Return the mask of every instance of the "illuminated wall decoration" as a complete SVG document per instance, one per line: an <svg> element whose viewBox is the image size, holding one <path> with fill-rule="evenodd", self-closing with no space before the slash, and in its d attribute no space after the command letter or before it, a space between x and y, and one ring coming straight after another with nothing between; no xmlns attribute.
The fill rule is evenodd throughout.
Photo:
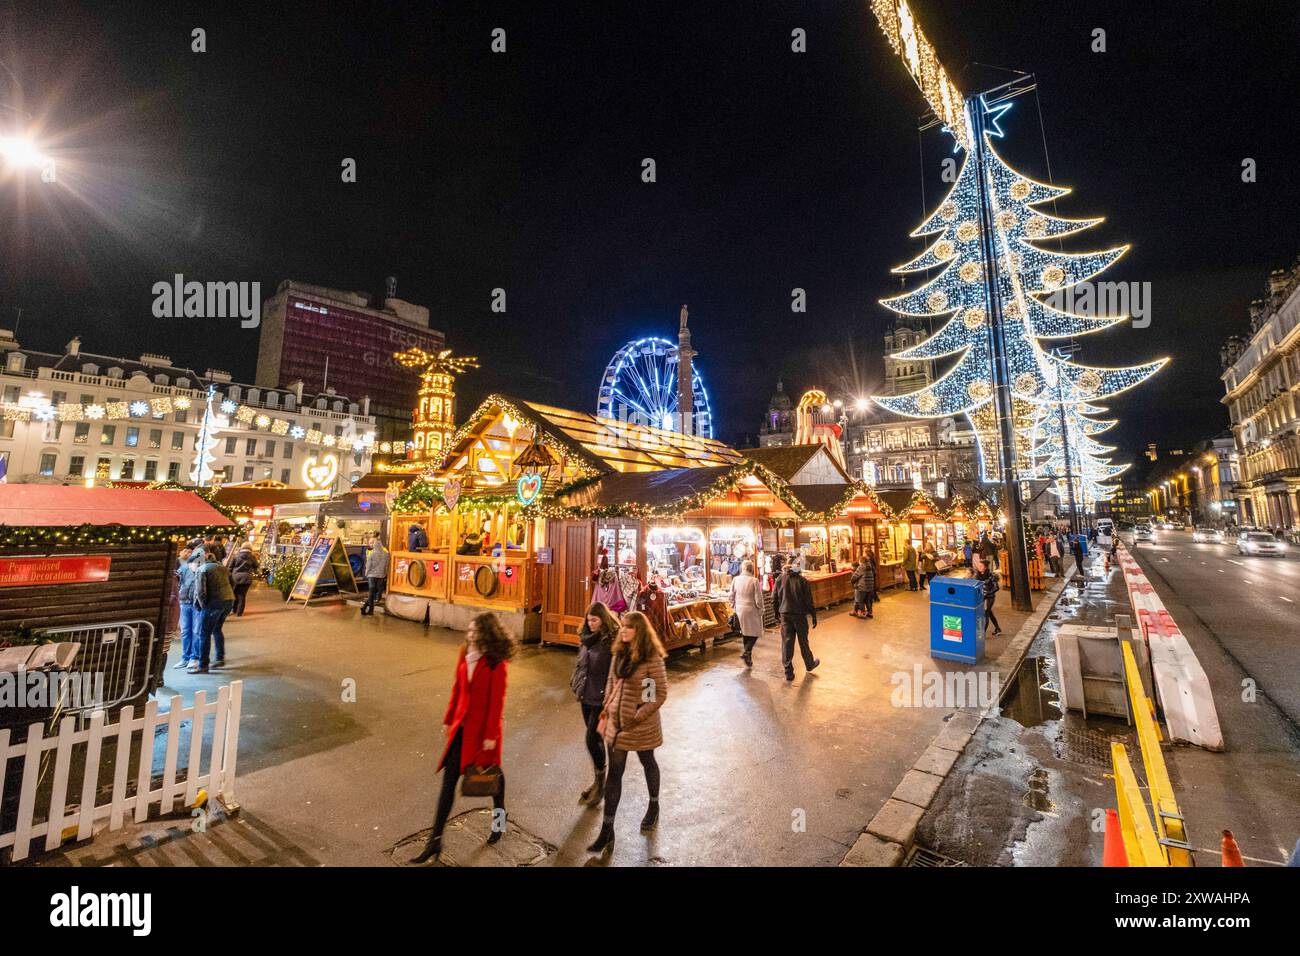
<svg viewBox="0 0 1300 956"><path fill-rule="evenodd" d="M315 454L304 461L301 471L302 478L307 488L307 497L312 498L326 498L330 495L334 482L338 475L338 457L332 453L319 458Z"/></svg>
<svg viewBox="0 0 1300 956"><path fill-rule="evenodd" d="M819 389L811 389L802 396L796 409L796 421L794 444L823 444L842 469L846 467L843 451L842 426L836 422L834 409L828 402L827 394Z"/></svg>

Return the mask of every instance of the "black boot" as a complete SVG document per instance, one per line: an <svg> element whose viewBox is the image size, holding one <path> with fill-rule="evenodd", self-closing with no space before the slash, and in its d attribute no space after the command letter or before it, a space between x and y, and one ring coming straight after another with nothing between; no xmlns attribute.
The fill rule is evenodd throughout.
<svg viewBox="0 0 1300 956"><path fill-rule="evenodd" d="M422 864L431 859L435 862L437 862L441 852L441 836L431 836L425 848L420 854L409 861L412 865L417 865Z"/></svg>
<svg viewBox="0 0 1300 956"><path fill-rule="evenodd" d="M595 806L599 804L603 798L604 786L604 768L594 770L594 778L593 782L580 796L580 803L591 806Z"/></svg>
<svg viewBox="0 0 1300 956"><path fill-rule="evenodd" d="M607 856L612 853L615 838L612 819L605 819L599 834L595 841L587 847L587 852Z"/></svg>
<svg viewBox="0 0 1300 956"><path fill-rule="evenodd" d="M642 831L648 830L652 828L656 825L659 814L659 803L657 799L650 799L648 808L641 822L640 827Z"/></svg>
<svg viewBox="0 0 1300 956"><path fill-rule="evenodd" d="M495 813L494 816L494 821L489 835L486 841L486 845L492 845L500 841L505 831L506 825L506 821L503 815L501 828L497 829L495 825Z"/></svg>

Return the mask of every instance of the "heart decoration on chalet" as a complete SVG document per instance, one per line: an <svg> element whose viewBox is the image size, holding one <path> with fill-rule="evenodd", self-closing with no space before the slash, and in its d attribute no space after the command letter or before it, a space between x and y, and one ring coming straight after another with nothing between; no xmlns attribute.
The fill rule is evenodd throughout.
<svg viewBox="0 0 1300 956"><path fill-rule="evenodd" d="M328 455L321 459L314 456L308 458L304 463L302 470L302 476L308 487L308 495L313 496L327 495L338 474L338 458L334 455Z"/></svg>
<svg viewBox="0 0 1300 956"><path fill-rule="evenodd" d="M442 494L444 502L448 512L454 512L461 493L461 482L456 479L451 479L446 482L443 488Z"/></svg>
<svg viewBox="0 0 1300 956"><path fill-rule="evenodd" d="M517 480L517 499L524 506L530 505L536 501L542 489L543 481L541 476L537 474L524 474Z"/></svg>

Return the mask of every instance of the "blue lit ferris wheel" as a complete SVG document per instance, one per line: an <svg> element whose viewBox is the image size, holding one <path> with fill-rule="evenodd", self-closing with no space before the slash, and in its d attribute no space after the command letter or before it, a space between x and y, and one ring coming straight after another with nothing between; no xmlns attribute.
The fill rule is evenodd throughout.
<svg viewBox="0 0 1300 956"><path fill-rule="evenodd" d="M597 415L675 431L681 428L678 416L678 346L663 338L649 337L628 342L616 352L605 369L599 389ZM708 395L698 368L691 362L694 434L711 438L713 433Z"/></svg>

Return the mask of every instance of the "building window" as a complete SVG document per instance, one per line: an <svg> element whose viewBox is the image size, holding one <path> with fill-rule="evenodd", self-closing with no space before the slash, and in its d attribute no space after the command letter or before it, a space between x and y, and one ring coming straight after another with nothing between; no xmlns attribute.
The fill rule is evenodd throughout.
<svg viewBox="0 0 1300 956"><path fill-rule="evenodd" d="M174 431L172 434L171 445L171 449L179 451L184 449L184 433L180 431Z"/></svg>
<svg viewBox="0 0 1300 956"><path fill-rule="evenodd" d="M106 478L110 476L111 459L107 457L99 457L97 462L96 477L102 476Z"/></svg>
<svg viewBox="0 0 1300 956"><path fill-rule="evenodd" d="M90 426L88 422L79 422L75 424L73 442L79 444L84 444L88 442L88 438Z"/></svg>
<svg viewBox="0 0 1300 956"><path fill-rule="evenodd" d="M236 440L234 437L227 437L225 443L225 454L230 455L235 454Z"/></svg>
<svg viewBox="0 0 1300 956"><path fill-rule="evenodd" d="M178 482L180 477L180 462L173 461L168 464L167 480L175 482Z"/></svg>
<svg viewBox="0 0 1300 956"><path fill-rule="evenodd" d="M269 458L273 458L276 450L276 442L271 440L266 440L266 449L265 456Z"/></svg>
<svg viewBox="0 0 1300 956"><path fill-rule="evenodd" d="M282 484L289 485L290 483L290 469L285 468L281 470L281 476L280 480Z"/></svg>
<svg viewBox="0 0 1300 956"><path fill-rule="evenodd" d="M101 445L110 445L115 442L116 426L112 425L103 425L101 429L101 434L100 441Z"/></svg>
<svg viewBox="0 0 1300 956"><path fill-rule="evenodd" d="M187 420L187 414L186 410L177 410L175 413L175 421L179 423L185 423Z"/></svg>
<svg viewBox="0 0 1300 956"><path fill-rule="evenodd" d="M154 449L160 449L162 442L162 429L151 429L149 433L149 448Z"/></svg>
<svg viewBox="0 0 1300 956"><path fill-rule="evenodd" d="M15 404L19 402L20 394L20 386L6 386L4 390L4 402L10 404Z"/></svg>
<svg viewBox="0 0 1300 956"><path fill-rule="evenodd" d="M83 475L85 459L84 456L72 456L70 460L70 464L68 472L69 476L79 477Z"/></svg>
<svg viewBox="0 0 1300 956"><path fill-rule="evenodd" d="M39 474L46 476L52 476L57 466L57 453L43 453L40 459Z"/></svg>
<svg viewBox="0 0 1300 956"><path fill-rule="evenodd" d="M44 436L44 441L49 442L56 442L60 439L62 422L56 420L45 423Z"/></svg>
<svg viewBox="0 0 1300 956"><path fill-rule="evenodd" d="M246 466L243 470L243 481L247 482L253 480L254 468L251 466Z"/></svg>
<svg viewBox="0 0 1300 956"><path fill-rule="evenodd" d="M157 460L151 459L145 461L144 480L155 481L157 478L157 470L158 464Z"/></svg>
<svg viewBox="0 0 1300 956"><path fill-rule="evenodd" d="M134 426L128 426L126 430L126 447L137 447L139 439L139 428Z"/></svg>
<svg viewBox="0 0 1300 956"><path fill-rule="evenodd" d="M257 438L247 438L245 446L245 455L249 457L255 457L257 454Z"/></svg>
<svg viewBox="0 0 1300 956"><path fill-rule="evenodd" d="M226 483L232 481L233 477L233 465L225 465L222 470L223 479Z"/></svg>
<svg viewBox="0 0 1300 956"><path fill-rule="evenodd" d="M134 459L129 458L125 458L122 463L119 475L120 479L129 480L134 479L135 463Z"/></svg>
<svg viewBox="0 0 1300 956"><path fill-rule="evenodd" d="M293 457L293 443L286 441L283 445L283 457L290 459Z"/></svg>
<svg viewBox="0 0 1300 956"><path fill-rule="evenodd" d="M80 401L82 405L88 405L95 404L95 396L92 394L82 394L80 397Z"/></svg>

